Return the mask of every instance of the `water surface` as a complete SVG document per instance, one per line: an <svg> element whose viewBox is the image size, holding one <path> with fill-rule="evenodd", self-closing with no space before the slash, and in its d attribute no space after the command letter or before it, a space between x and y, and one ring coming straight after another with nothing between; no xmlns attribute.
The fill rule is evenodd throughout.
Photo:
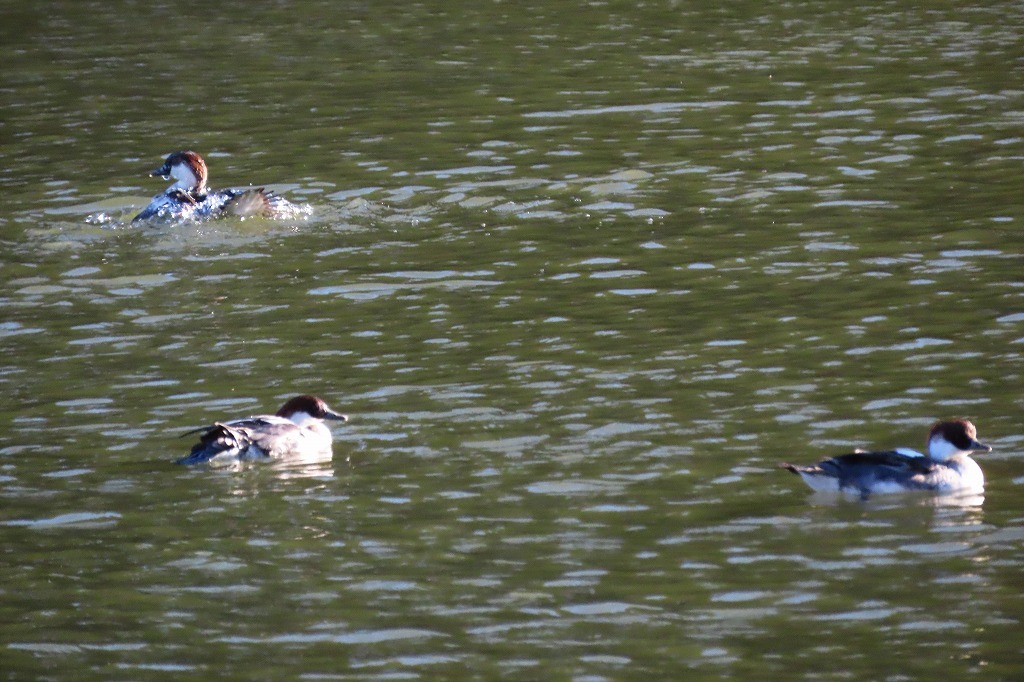
<svg viewBox="0 0 1024 682"><path fill-rule="evenodd" d="M891 2L702 6L685 3L287 3L265 8L228 2L201 10L161 3L0 3L5 115L0 127L2 388L8 397L0 438L2 666L11 678L144 679L170 676L348 679L847 679L1016 678L1021 672L1021 387L1024 316L1021 303L1022 28L1018 3L912 8ZM981 460L990 482L983 499L879 498L864 502L813 497L778 461L807 462L854 447L918 446L933 419L969 416L996 451ZM213 419L269 411L300 392L315 392L352 418L337 434L331 464L192 471L172 464L192 443L178 434ZM314 207L310 219L135 227L127 222L163 185L144 174L179 147L205 155L214 187L261 184Z"/></svg>

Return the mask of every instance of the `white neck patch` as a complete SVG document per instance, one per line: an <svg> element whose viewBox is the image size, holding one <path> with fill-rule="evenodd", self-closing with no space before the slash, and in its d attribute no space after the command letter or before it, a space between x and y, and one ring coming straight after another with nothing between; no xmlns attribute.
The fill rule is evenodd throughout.
<svg viewBox="0 0 1024 682"><path fill-rule="evenodd" d="M198 186L198 180L188 165L184 163L179 163L171 168L170 176L177 181L170 189L192 190Z"/></svg>
<svg viewBox="0 0 1024 682"><path fill-rule="evenodd" d="M292 414L288 419L297 425L302 425L310 421L319 421L311 415L304 411L299 411Z"/></svg>
<svg viewBox="0 0 1024 682"><path fill-rule="evenodd" d="M929 454L931 458L937 461L944 462L955 456L966 453L939 435L935 435L929 442L928 445Z"/></svg>

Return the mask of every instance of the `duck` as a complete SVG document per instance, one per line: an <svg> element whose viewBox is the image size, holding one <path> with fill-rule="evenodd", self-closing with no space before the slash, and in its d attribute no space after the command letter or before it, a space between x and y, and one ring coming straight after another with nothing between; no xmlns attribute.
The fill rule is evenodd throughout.
<svg viewBox="0 0 1024 682"><path fill-rule="evenodd" d="M155 196L148 206L133 218L132 223L160 221L199 220L230 216L245 218L257 216L269 218L284 218L295 217L304 213L302 208L263 188L211 190L207 185L208 171L204 160L196 151L175 151L168 155L162 165L148 174L152 177L159 176L167 180L173 179L174 183L163 192Z"/></svg>
<svg viewBox="0 0 1024 682"><path fill-rule="evenodd" d="M978 493L983 492L985 479L980 467L970 455L976 452L990 452L992 448L978 440L976 426L965 418L937 421L930 429L926 441L927 455L907 448L884 451L868 451L860 450L826 459L814 465L801 466L783 462L780 466L801 477L813 490L821 492L854 492L864 499L873 494L923 490L939 493L967 492Z"/></svg>
<svg viewBox="0 0 1024 682"><path fill-rule="evenodd" d="M323 420L347 422L349 417L331 409L323 399L313 395L306 394L289 398L274 415L259 415L226 421L218 421L210 425L187 431L184 435L200 433L200 440L192 448L188 455L177 460L177 464L192 465L203 463L254 460L268 460L324 461L332 458L332 433Z"/></svg>

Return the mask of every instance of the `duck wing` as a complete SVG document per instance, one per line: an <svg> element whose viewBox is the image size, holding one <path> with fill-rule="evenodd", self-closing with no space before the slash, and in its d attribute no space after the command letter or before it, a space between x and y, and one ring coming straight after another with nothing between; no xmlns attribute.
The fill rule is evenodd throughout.
<svg viewBox="0 0 1024 682"><path fill-rule="evenodd" d="M200 432L200 440L191 450L189 455L178 460L177 463L189 465L207 462L215 458L251 458L275 456L283 444L286 446L300 434L299 427L287 419L271 415L252 417L225 422L216 422L211 425L190 431L183 435Z"/></svg>
<svg viewBox="0 0 1024 682"><path fill-rule="evenodd" d="M819 465L823 470L833 472L838 478L845 478L858 470L872 469L883 474L896 475L906 474L910 475L931 473L935 468L935 462L929 458L915 454L911 455L900 451L859 451L837 456L823 461Z"/></svg>
<svg viewBox="0 0 1024 682"><path fill-rule="evenodd" d="M242 218L257 216L266 217L271 217L273 213L272 200L276 197L261 187L249 190L227 190L232 194L223 205L223 209L226 214Z"/></svg>

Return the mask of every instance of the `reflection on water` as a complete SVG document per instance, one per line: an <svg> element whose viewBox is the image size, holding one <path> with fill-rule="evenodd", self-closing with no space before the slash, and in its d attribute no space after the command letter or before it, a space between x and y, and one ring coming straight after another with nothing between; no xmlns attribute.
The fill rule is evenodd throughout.
<svg viewBox="0 0 1024 682"><path fill-rule="evenodd" d="M9 399L0 444L4 670L17 677L147 678L155 671L215 677L332 677L406 679L844 678L1019 677L1020 475L1016 473L1022 367L1018 227L1022 92L1008 77L1024 36L1018 6L900 8L874 3L815 6L541 3L390 6L306 1L254 11L235 2L205 7L53 4L7 8L1 27L6 79L0 234L7 255L0 268L0 382ZM775 466L883 443L908 442L936 417L971 416L996 449L979 460L989 482L984 497L912 496L820 499ZM217 414L240 414L308 390L351 413L328 462L190 469L172 464L190 445L177 435ZM132 227L128 222L154 190L138 169L184 146L217 157L218 187L261 182L314 210L307 219ZM153 38L136 27L171 23L190 29Z"/></svg>
<svg viewBox="0 0 1024 682"><path fill-rule="evenodd" d="M282 480L294 478L319 478L328 479L334 477L334 465L331 459L321 459L307 460L269 461L251 460L213 460L206 464L195 466L200 475L207 470L214 470L221 472L237 473L256 467L266 467Z"/></svg>
<svg viewBox="0 0 1024 682"><path fill-rule="evenodd" d="M916 492L873 495L863 500L858 493L836 493L819 491L810 493L807 499L810 504L825 506L830 506L849 503L855 500L865 509L887 509L910 505L940 508L980 509L984 503L985 498L983 494L975 494L970 492L941 494L921 493Z"/></svg>

